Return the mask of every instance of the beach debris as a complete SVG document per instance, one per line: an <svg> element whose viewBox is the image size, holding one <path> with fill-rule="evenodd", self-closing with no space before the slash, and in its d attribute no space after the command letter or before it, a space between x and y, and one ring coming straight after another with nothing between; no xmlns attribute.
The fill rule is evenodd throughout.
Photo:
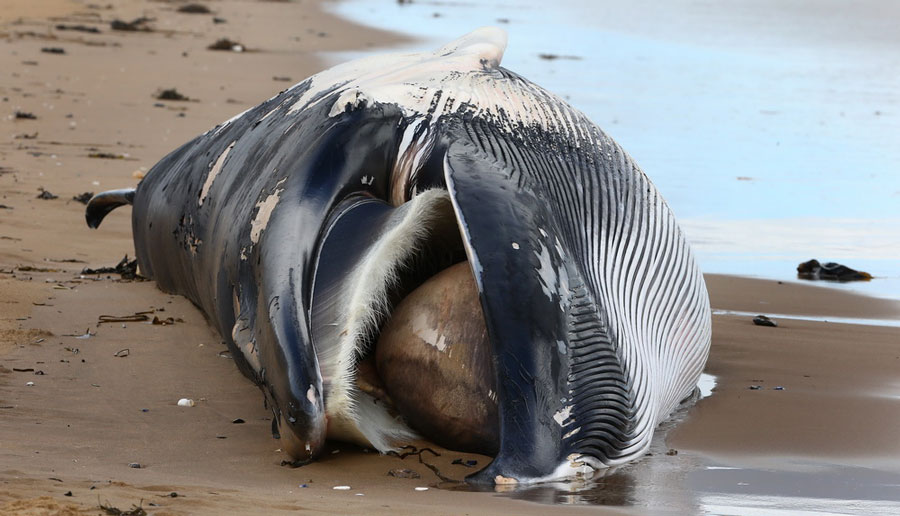
<svg viewBox="0 0 900 516"><path fill-rule="evenodd" d="M207 7L205 5L197 3L190 3L179 7L176 11L180 13L193 14L211 14L212 11Z"/></svg>
<svg viewBox="0 0 900 516"><path fill-rule="evenodd" d="M781 386L776 386L772 389L778 391L784 391L785 389L785 387Z"/></svg>
<svg viewBox="0 0 900 516"><path fill-rule="evenodd" d="M59 269L50 268L38 267L27 265L17 266L16 269L21 272L60 272Z"/></svg>
<svg viewBox="0 0 900 516"><path fill-rule="evenodd" d="M430 488L426 487L415 487L414 490L417 491L426 491Z"/></svg>
<svg viewBox="0 0 900 516"><path fill-rule="evenodd" d="M191 99L177 91L174 87L169 89L163 89L158 91L154 96L157 100L184 101L190 101Z"/></svg>
<svg viewBox="0 0 900 516"><path fill-rule="evenodd" d="M673 456L678 455L678 451L676 449L672 448L670 448L666 453L667 456Z"/></svg>
<svg viewBox="0 0 900 516"><path fill-rule="evenodd" d="M832 262L821 263L815 258L797 265L797 270L798 278L809 280L823 280L844 282L849 281L868 281L874 278L868 272L859 271L838 263Z"/></svg>
<svg viewBox="0 0 900 516"><path fill-rule="evenodd" d="M194 400L187 398L182 398L177 401L177 406L184 407L194 407L196 404Z"/></svg>
<svg viewBox="0 0 900 516"><path fill-rule="evenodd" d="M130 22L126 22L118 19L113 20L110 24L111 30L137 32L137 31L144 32L152 32L153 29L146 24L154 20L146 17L139 17Z"/></svg>
<svg viewBox="0 0 900 516"><path fill-rule="evenodd" d="M59 197L58 196L46 190L42 187L39 187L40 194L36 197L36 198L44 200L49 200L56 199Z"/></svg>
<svg viewBox="0 0 900 516"><path fill-rule="evenodd" d="M90 200L94 194L93 192L86 192L72 197L72 201L73 200L86 205Z"/></svg>
<svg viewBox="0 0 900 516"><path fill-rule="evenodd" d="M777 323L775 321L764 315L758 315L753 318L752 322L756 325L761 326L773 327L777 327Z"/></svg>
<svg viewBox="0 0 900 516"><path fill-rule="evenodd" d="M245 422L246 421L241 418L237 418L232 421L232 424L244 424Z"/></svg>
<svg viewBox="0 0 900 516"><path fill-rule="evenodd" d="M35 371L34 368L14 368L16 367L12 368L12 371L17 372L33 372Z"/></svg>
<svg viewBox="0 0 900 516"><path fill-rule="evenodd" d="M73 494L72 491L66 491L68 492L64 493L64 496L70 497L74 495Z"/></svg>
<svg viewBox="0 0 900 516"><path fill-rule="evenodd" d="M88 327L83 334L74 333L70 334L63 334L59 336L68 337L73 337L77 339L87 339L92 337L96 335L96 333L92 333ZM77 354L79 349L75 348L66 347L65 349L68 351L72 351Z"/></svg>
<svg viewBox="0 0 900 516"><path fill-rule="evenodd" d="M227 38L221 38L212 44L207 47L210 50L224 51L243 52L245 49L244 45L236 41L231 40Z"/></svg>
<svg viewBox="0 0 900 516"><path fill-rule="evenodd" d="M411 455L415 455L419 456L421 463L421 454L427 451L434 455L436 457L440 457L441 455L432 449L427 447L419 449L412 445L407 445L399 449L401 450L409 450L401 453L391 450L385 453L388 455L392 455L397 457L401 459L405 459L406 457Z"/></svg>
<svg viewBox="0 0 900 516"><path fill-rule="evenodd" d="M759 385L751 385L747 388L750 390L760 390L763 388Z"/></svg>
<svg viewBox="0 0 900 516"><path fill-rule="evenodd" d="M58 47L43 47L42 49L41 47L41 52L45 53L61 55L67 54L64 48Z"/></svg>
<svg viewBox="0 0 900 516"><path fill-rule="evenodd" d="M561 55L550 53L541 53L537 56L545 60L555 60L559 59L570 60L581 60L582 58L578 56L572 55Z"/></svg>
<svg viewBox="0 0 900 516"><path fill-rule="evenodd" d="M119 274L123 280L131 280L141 278L137 273L137 259L129 260L126 254L115 267L103 267L95 269L88 268L84 268L81 272L82 275L100 274L107 274L114 273Z"/></svg>
<svg viewBox="0 0 900 516"><path fill-rule="evenodd" d="M33 120L37 119L37 116L32 113L17 110L14 114L14 118L17 119L22 119Z"/></svg>
<svg viewBox="0 0 900 516"><path fill-rule="evenodd" d="M92 152L88 154L88 158L101 159L125 159L124 155L106 152Z"/></svg>
<svg viewBox="0 0 900 516"><path fill-rule="evenodd" d="M125 348L118 351L113 354L114 357L126 357L130 355L130 350L129 348Z"/></svg>
<svg viewBox="0 0 900 516"><path fill-rule="evenodd" d="M151 320L148 315L153 313L153 311L147 311L143 312L137 312L132 315L119 316L111 315L99 315L97 326L105 323L128 322L143 322Z"/></svg>
<svg viewBox="0 0 900 516"><path fill-rule="evenodd" d="M71 25L59 24L54 27L58 30L65 31L73 31L89 33L98 34L101 32L98 28L90 26L82 25Z"/></svg>
<svg viewBox="0 0 900 516"><path fill-rule="evenodd" d="M169 317L161 320L158 316L154 316L150 324L156 325L160 325L164 326L173 325L177 322L184 322L184 320L180 318Z"/></svg>
<svg viewBox="0 0 900 516"><path fill-rule="evenodd" d="M386 475L398 478L411 479L415 479L422 478L420 474L412 470L404 468L398 468L389 471Z"/></svg>
<svg viewBox="0 0 900 516"><path fill-rule="evenodd" d="M36 384L32 381L29 381L28 383L27 381L25 385L31 387L29 386L33 386Z"/></svg>
<svg viewBox="0 0 900 516"><path fill-rule="evenodd" d="M453 466L454 465L462 465L466 467L475 467L477 464L477 460L464 460L460 458L458 458L452 461Z"/></svg>
<svg viewBox="0 0 900 516"><path fill-rule="evenodd" d="M99 502L99 494L98 496L98 507L108 515L113 516L147 516L147 512L140 505L136 506L134 504L130 510L124 511L116 507L110 505L108 499L105 506ZM140 464L136 463L130 463L129 466L140 468ZM136 464L138 466L132 466L132 464Z"/></svg>
<svg viewBox="0 0 900 516"><path fill-rule="evenodd" d="M35 132L30 134L26 133L16 134L13 139L25 139L30 140L38 138L39 132ZM7 173L11 170L2 169L0 166L0 174Z"/></svg>
<svg viewBox="0 0 900 516"><path fill-rule="evenodd" d="M335 486L334 485L333 490L349 490L352 488L349 486L344 485L338 485L340 486Z"/></svg>

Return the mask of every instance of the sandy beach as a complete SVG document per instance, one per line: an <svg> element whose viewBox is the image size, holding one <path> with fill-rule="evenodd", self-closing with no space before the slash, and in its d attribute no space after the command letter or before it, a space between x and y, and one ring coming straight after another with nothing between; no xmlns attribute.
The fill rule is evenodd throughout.
<svg viewBox="0 0 900 516"><path fill-rule="evenodd" d="M116 265L124 255L133 256L130 210L122 209L109 216L99 232L87 229L78 195L136 185L141 175L174 147L325 67L319 52L390 46L404 37L356 25L326 13L312 0L297 2L220 0L207 3L212 14L177 13L183 2L124 0L98 6L88 1L60 0L34 2L6 0L0 13L0 353L0 514L104 514L101 505L126 511L138 506L152 515L324 513L349 514L545 514L548 510L619 514L793 514L803 510L829 514L896 514L900 509L900 426L900 303L810 285L707 274L714 315L712 352L706 370L711 393L684 409L659 433L650 456L587 483L549 485L509 492L472 492L459 482L474 469L452 462L474 460L480 468L491 459L419 443L434 450L402 459L332 442L324 459L302 468L285 467L260 390L238 372L220 339L190 301L160 292L151 281L121 280L118 274L81 275L82 269ZM777 328L755 326L747 314L780 314ZM243 52L207 50L222 37L241 44ZM131 21L147 18L136 31L111 31L112 20ZM173 87L189 101L156 100L155 94ZM102 317L142 314L149 320L101 322ZM389 476L394 470L411 470L417 479ZM180 397L196 400L194 407L177 407Z"/></svg>

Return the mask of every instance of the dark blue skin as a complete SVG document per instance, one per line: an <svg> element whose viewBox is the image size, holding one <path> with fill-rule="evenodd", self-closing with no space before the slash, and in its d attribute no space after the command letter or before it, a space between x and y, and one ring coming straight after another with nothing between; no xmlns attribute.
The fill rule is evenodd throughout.
<svg viewBox="0 0 900 516"><path fill-rule="evenodd" d="M288 115L285 108L259 121L278 104L290 105L308 86L301 85L257 106L216 133L212 131L175 150L152 168L134 193L133 227L136 252L142 273L156 281L162 290L186 296L202 310L230 347L240 370L260 386L274 414L278 433L287 438L286 451L299 462L311 461L322 451L327 426L320 373L309 314L324 232L333 220L358 205L351 201L359 196L384 202L388 214L391 171L408 121L396 105L365 105L332 117L327 116L338 94L326 91L317 106ZM603 461L618 459L632 435L633 396L603 308L598 305L598 287L586 278L594 260L589 251L596 204L601 201L590 192L613 187L599 179L604 173L627 183L627 174L590 144L576 149L566 137L533 128L523 128L514 135L498 130L496 121L471 117L463 107L458 114L429 120L438 140L420 172L405 188L406 193L433 187L448 189L453 197L463 238L467 243L492 346L500 415L499 454L488 467L467 479L473 483L493 483L498 477L532 479L549 475L573 453L589 455ZM236 320L255 334L262 369L257 375L231 336ZM251 247L249 227L257 214L257 205L278 190L281 197L257 243ZM198 202L209 167L232 142L236 142L201 207ZM567 405L584 430L568 438L553 416ZM110 208L98 204L88 208L88 223L96 226ZM546 280L559 285L567 279L565 290L547 293ZM493 73L515 79L511 73L498 67ZM542 264L537 254L546 249L549 261ZM314 404L309 401L309 385L314 387ZM341 272L324 266L321 270L337 275Z"/></svg>

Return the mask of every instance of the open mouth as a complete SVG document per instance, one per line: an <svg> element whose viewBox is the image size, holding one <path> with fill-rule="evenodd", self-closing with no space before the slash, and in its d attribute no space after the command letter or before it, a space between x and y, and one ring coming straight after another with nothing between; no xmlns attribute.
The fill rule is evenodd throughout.
<svg viewBox="0 0 900 516"><path fill-rule="evenodd" d="M488 335L475 283L450 199L445 190L428 190L398 208L365 197L346 202L336 214L321 244L312 302L312 330L324 386L329 437L371 445L385 452L413 435L406 426L439 445L456 450L496 454L499 441L496 388Z"/></svg>

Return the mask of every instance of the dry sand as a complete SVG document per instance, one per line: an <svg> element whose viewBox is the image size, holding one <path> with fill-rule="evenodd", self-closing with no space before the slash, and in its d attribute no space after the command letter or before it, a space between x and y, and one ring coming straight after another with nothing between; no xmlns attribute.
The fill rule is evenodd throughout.
<svg viewBox="0 0 900 516"><path fill-rule="evenodd" d="M717 378L714 394L681 413L654 444L654 455L586 485L555 485L504 495L455 491L416 456L387 457L336 442L322 461L298 469L285 468L258 390L236 370L220 340L189 301L159 292L152 282L121 282L116 275L80 277L81 268L114 265L124 254L133 254L127 208L108 217L100 231L87 230L75 194L136 185L136 176L182 142L324 67L315 52L390 44L400 37L349 24L322 12L315 2L214 1L207 4L228 23L213 24L212 16L175 13L178 3L122 0L107 8L71 1L31 2L6 0L0 13L0 98L0 391L0 514L98 514L100 502L126 510L137 504L153 514L271 514L300 510L331 513L456 514L545 513L549 507L525 501L606 505L605 512L690 514L707 511L740 514L751 504L740 487L722 484L724 476L708 477L723 464L752 476L766 470L798 484L791 495L776 486L755 495L794 500L775 507L805 508L824 497L840 507L842 497L876 501L871 510L890 508L900 497L876 488L900 475L900 380L900 328L782 319L778 328L755 327L746 316L716 315L708 372ZM708 276L713 307L731 311L887 319L900 318L898 304L820 288L724 276ZM434 448L441 456L424 453L422 460L456 481L472 471L452 459L489 459ZM846 495L821 496L810 485L821 483L826 466L851 483ZM178 319L172 326L137 322L97 324L100 315L126 315L150 310L161 319ZM111 19L132 20L144 15L154 32L112 32ZM223 36L242 42L248 52L213 52L205 47ZM160 89L173 87L195 101L162 103L151 96ZM399 467L416 471L420 479L397 479L386 474ZM95 26L100 34L55 29L56 24ZM40 187L59 196L55 200L36 199ZM182 396L196 400L195 407L175 406ZM599 510L595 507L557 507L558 511ZM16 111L34 114L37 119L15 119ZM63 48L64 54L44 53L41 48ZM101 152L119 159L91 158Z"/></svg>

